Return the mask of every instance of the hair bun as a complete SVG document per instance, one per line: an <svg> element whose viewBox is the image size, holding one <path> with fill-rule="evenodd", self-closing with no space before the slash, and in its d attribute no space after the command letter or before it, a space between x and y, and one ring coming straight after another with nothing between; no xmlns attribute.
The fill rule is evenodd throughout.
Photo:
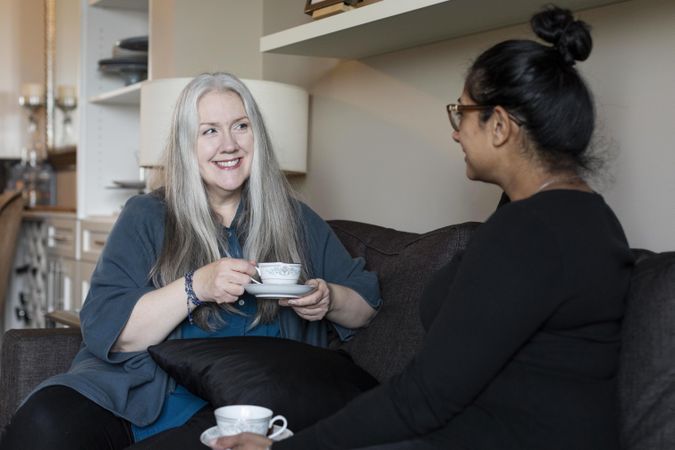
<svg viewBox="0 0 675 450"><path fill-rule="evenodd" d="M545 41L551 43L556 50L561 54L565 62L570 65L574 65L576 61L583 61L589 57L592 47L592 39L590 33L590 26L584 22L579 20L575 20L570 10L560 8L553 6L549 6L541 12L533 16L530 21L531 26L536 35Z"/></svg>

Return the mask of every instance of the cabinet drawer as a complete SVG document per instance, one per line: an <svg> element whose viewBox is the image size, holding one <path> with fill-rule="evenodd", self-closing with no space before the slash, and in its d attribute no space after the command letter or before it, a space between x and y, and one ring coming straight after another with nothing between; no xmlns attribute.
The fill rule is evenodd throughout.
<svg viewBox="0 0 675 450"><path fill-rule="evenodd" d="M77 257L77 222L75 219L63 218L50 218L46 220L47 228L47 249L49 254L62 256L74 259Z"/></svg>
<svg viewBox="0 0 675 450"><path fill-rule="evenodd" d="M81 309L89 290L91 276L97 264L91 262L81 261L78 264L78 271L75 301L74 308L77 312Z"/></svg>
<svg viewBox="0 0 675 450"><path fill-rule="evenodd" d="M104 247L113 224L113 220L105 221L81 220L82 247L81 258L83 261L97 262L98 259Z"/></svg>

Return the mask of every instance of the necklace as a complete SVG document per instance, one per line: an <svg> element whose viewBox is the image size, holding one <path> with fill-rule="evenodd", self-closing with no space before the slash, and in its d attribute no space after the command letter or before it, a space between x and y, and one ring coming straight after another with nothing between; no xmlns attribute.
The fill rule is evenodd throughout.
<svg viewBox="0 0 675 450"><path fill-rule="evenodd" d="M559 177L550 179L546 181L541 185L537 189L534 193L538 193L550 186L555 184L562 183L567 183L578 180L582 180L581 176L572 176L570 177Z"/></svg>

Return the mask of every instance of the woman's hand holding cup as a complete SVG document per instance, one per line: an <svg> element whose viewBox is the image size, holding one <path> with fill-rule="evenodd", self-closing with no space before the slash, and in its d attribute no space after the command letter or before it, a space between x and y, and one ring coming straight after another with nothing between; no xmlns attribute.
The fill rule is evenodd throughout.
<svg viewBox="0 0 675 450"><path fill-rule="evenodd" d="M332 305L330 288L324 279L311 279L304 283L317 289L302 297L291 299L283 299L278 301L281 306L291 306L297 314L302 318L309 321L315 321L323 319L330 311Z"/></svg>
<svg viewBox="0 0 675 450"><path fill-rule="evenodd" d="M213 442L209 444L212 449L217 450L269 450L273 441L261 435L253 433L240 433L240 434L229 436L222 436Z"/></svg>
<svg viewBox="0 0 675 450"><path fill-rule="evenodd" d="M214 413L219 432L221 436L209 444L213 449L266 449L270 447L273 438L280 436L287 430L287 421L284 416L280 415L273 416L272 410L264 407L253 405L230 405L215 409ZM279 421L281 425L272 425Z"/></svg>
<svg viewBox="0 0 675 450"><path fill-rule="evenodd" d="M193 279L193 288L198 299L218 303L234 303L245 291L244 286L250 283L251 277L256 274L255 262L242 259L226 258L222 258L214 262L206 265L195 271Z"/></svg>

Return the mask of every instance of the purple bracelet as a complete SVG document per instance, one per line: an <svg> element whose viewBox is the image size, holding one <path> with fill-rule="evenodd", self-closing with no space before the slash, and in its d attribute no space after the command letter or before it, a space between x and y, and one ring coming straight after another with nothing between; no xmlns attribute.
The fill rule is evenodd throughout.
<svg viewBox="0 0 675 450"><path fill-rule="evenodd" d="M185 281L185 291L187 298L187 302L188 320L190 324L193 324L192 312L190 306L193 305L196 307L202 305L204 302L198 299L194 291L192 286L194 271L189 271L184 275Z"/></svg>

